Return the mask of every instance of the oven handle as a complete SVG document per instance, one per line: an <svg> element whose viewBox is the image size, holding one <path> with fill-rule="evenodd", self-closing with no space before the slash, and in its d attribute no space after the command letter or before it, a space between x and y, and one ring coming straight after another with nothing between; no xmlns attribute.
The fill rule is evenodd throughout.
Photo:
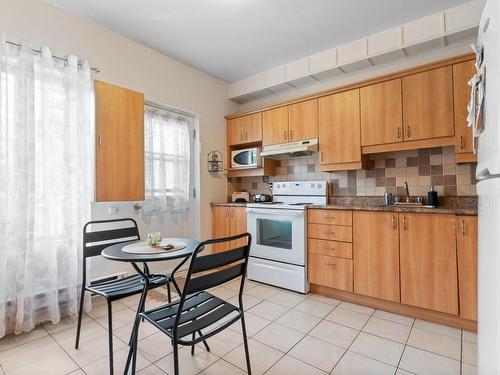
<svg viewBox="0 0 500 375"><path fill-rule="evenodd" d="M293 210L271 209L265 209L247 208L247 213L248 213L271 216L279 215L290 216L304 216L305 212L304 210Z"/></svg>

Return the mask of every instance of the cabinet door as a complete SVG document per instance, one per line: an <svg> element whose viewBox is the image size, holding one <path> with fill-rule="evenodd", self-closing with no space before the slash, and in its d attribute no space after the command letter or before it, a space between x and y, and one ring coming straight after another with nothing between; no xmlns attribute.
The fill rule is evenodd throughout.
<svg viewBox="0 0 500 375"><path fill-rule="evenodd" d="M258 142L262 141L262 112L247 115L228 120L227 124L228 140L228 145L233 145Z"/></svg>
<svg viewBox="0 0 500 375"><path fill-rule="evenodd" d="M247 232L247 216L245 207L230 207L230 229L231 235L235 235ZM235 240L232 246L235 247L243 246L247 243L246 239Z"/></svg>
<svg viewBox="0 0 500 375"><path fill-rule="evenodd" d="M399 220L400 230L400 259L401 281L401 303L453 314L458 314L457 266L456 247L456 227L454 215L429 214L400 214Z"/></svg>
<svg viewBox="0 0 500 375"><path fill-rule="evenodd" d="M310 253L308 255L308 279L310 283L320 285L352 292L353 288L352 269L352 260Z"/></svg>
<svg viewBox="0 0 500 375"><path fill-rule="evenodd" d="M290 141L306 140L309 139L318 138L318 100L316 99L306 101L294 104L288 106L289 116L289 137Z"/></svg>
<svg viewBox="0 0 500 375"><path fill-rule="evenodd" d="M226 206L213 206L212 209L212 223L213 227L212 230L212 234L213 238L223 238L231 236L230 219L230 207ZM214 252L218 252L223 251L228 249L228 244L214 244L212 250Z"/></svg>
<svg viewBox="0 0 500 375"><path fill-rule="evenodd" d="M241 118L237 117L239 118L229 119L227 122L227 142L229 146L234 145L240 144L244 143L243 136L244 136L243 131L242 122Z"/></svg>
<svg viewBox="0 0 500 375"><path fill-rule="evenodd" d="M407 76L403 78L403 91L404 139L407 141L449 136L454 136L453 93L452 66L444 67Z"/></svg>
<svg viewBox="0 0 500 375"><path fill-rule="evenodd" d="M276 108L274 109L265 111L262 113L263 131L263 145L268 145L275 144L284 143L289 141L288 130L288 107L286 106Z"/></svg>
<svg viewBox="0 0 500 375"><path fill-rule="evenodd" d="M95 93L96 145L96 201L139 201L144 200L145 183L144 178L144 94L99 81L95 81L94 86Z"/></svg>
<svg viewBox="0 0 500 375"><path fill-rule="evenodd" d="M354 292L369 296L396 302L400 302L399 257L399 244L398 221L397 213L371 212L353 212L353 219L354 285Z"/></svg>
<svg viewBox="0 0 500 375"><path fill-rule="evenodd" d="M399 142L403 140L402 125L402 107L401 84L401 79L397 79L364 87L360 89L361 123L361 146L374 145Z"/></svg>
<svg viewBox="0 0 500 375"><path fill-rule="evenodd" d="M319 140L320 164L327 164L357 162L361 162L360 124L359 89L356 89L320 98L319 101Z"/></svg>
<svg viewBox="0 0 500 375"><path fill-rule="evenodd" d="M468 128L467 117L468 115L467 106L470 100L471 87L467 84L470 79L476 72L475 65L475 60L453 65L454 97L455 130L455 149L456 153L469 153L473 152L472 141L472 133L471 128Z"/></svg>
<svg viewBox="0 0 500 375"><path fill-rule="evenodd" d="M477 254L477 243L478 239L477 226L477 217L473 216L457 216L457 244L458 266L459 289L460 303L460 316L466 319L477 320L477 275L478 265Z"/></svg>

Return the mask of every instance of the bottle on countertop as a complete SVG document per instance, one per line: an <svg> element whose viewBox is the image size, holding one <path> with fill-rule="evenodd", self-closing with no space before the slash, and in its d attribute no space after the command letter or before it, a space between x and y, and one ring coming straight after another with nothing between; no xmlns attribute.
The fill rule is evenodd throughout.
<svg viewBox="0 0 500 375"><path fill-rule="evenodd" d="M430 184L428 195L428 205L430 206L437 207L439 206L439 202L438 195L437 191L434 191L434 187L431 185Z"/></svg>

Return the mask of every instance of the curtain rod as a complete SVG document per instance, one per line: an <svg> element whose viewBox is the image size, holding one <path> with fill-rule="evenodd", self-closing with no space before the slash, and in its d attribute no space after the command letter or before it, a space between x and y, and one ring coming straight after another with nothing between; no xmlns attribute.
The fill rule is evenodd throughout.
<svg viewBox="0 0 500 375"><path fill-rule="evenodd" d="M69 61L66 58L56 56L53 55L52 57L53 59L65 62ZM6 43L19 48L21 47L21 44L6 40ZM90 71L91 69L94 73L98 73L100 72L99 68L95 67L90 67ZM41 49L32 49L33 52L41 55L42 52ZM81 66L81 64L79 61L78 65Z"/></svg>

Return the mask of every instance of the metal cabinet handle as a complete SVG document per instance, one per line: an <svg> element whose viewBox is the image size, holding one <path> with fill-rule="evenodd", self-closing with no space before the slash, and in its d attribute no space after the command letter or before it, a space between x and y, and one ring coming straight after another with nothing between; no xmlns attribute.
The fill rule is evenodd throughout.
<svg viewBox="0 0 500 375"><path fill-rule="evenodd" d="M240 142L244 141L243 140L243 133L240 133Z"/></svg>
<svg viewBox="0 0 500 375"><path fill-rule="evenodd" d="M407 229L406 218L406 216L403 216L403 229Z"/></svg>
<svg viewBox="0 0 500 375"><path fill-rule="evenodd" d="M248 140L248 134L245 130L245 140Z"/></svg>
<svg viewBox="0 0 500 375"><path fill-rule="evenodd" d="M293 140L294 136L294 132L292 129L290 132L290 140Z"/></svg>
<svg viewBox="0 0 500 375"><path fill-rule="evenodd" d="M228 217L229 217L229 208L226 208L225 212L225 216Z"/></svg>
<svg viewBox="0 0 500 375"><path fill-rule="evenodd" d="M465 231L465 224L464 220L461 220L460 224L461 228L461 232L463 236L464 235L466 234Z"/></svg>
<svg viewBox="0 0 500 375"><path fill-rule="evenodd" d="M463 150L465 146L464 141L464 140L463 136L460 136L460 142L459 140L460 149Z"/></svg>
<svg viewBox="0 0 500 375"><path fill-rule="evenodd" d="M396 220L395 216L392 216L391 218L392 228L395 229L396 229Z"/></svg>
<svg viewBox="0 0 500 375"><path fill-rule="evenodd" d="M102 136L98 136L98 146L101 147L102 147Z"/></svg>
<svg viewBox="0 0 500 375"><path fill-rule="evenodd" d="M337 265L334 263L324 262L325 267L326 266L330 266L334 267Z"/></svg>
<svg viewBox="0 0 500 375"><path fill-rule="evenodd" d="M284 140L287 140L288 138L288 132L286 131L284 131Z"/></svg>
<svg viewBox="0 0 500 375"><path fill-rule="evenodd" d="M401 137L401 128L399 127L397 127L397 138L400 139Z"/></svg>
<svg viewBox="0 0 500 375"><path fill-rule="evenodd" d="M321 152L320 155L321 162L325 161L324 160L324 152Z"/></svg>
<svg viewBox="0 0 500 375"><path fill-rule="evenodd" d="M334 216L327 216L324 218L334 220L337 218Z"/></svg>
<svg viewBox="0 0 500 375"><path fill-rule="evenodd" d="M410 138L411 136L411 127L409 126L407 126L407 137Z"/></svg>
<svg viewBox="0 0 500 375"><path fill-rule="evenodd" d="M335 252L336 250L336 248L334 247L332 248L327 248L327 251Z"/></svg>
<svg viewBox="0 0 500 375"><path fill-rule="evenodd" d="M336 233L334 232L326 232L325 230L324 234L327 235L334 235L334 237Z"/></svg>

